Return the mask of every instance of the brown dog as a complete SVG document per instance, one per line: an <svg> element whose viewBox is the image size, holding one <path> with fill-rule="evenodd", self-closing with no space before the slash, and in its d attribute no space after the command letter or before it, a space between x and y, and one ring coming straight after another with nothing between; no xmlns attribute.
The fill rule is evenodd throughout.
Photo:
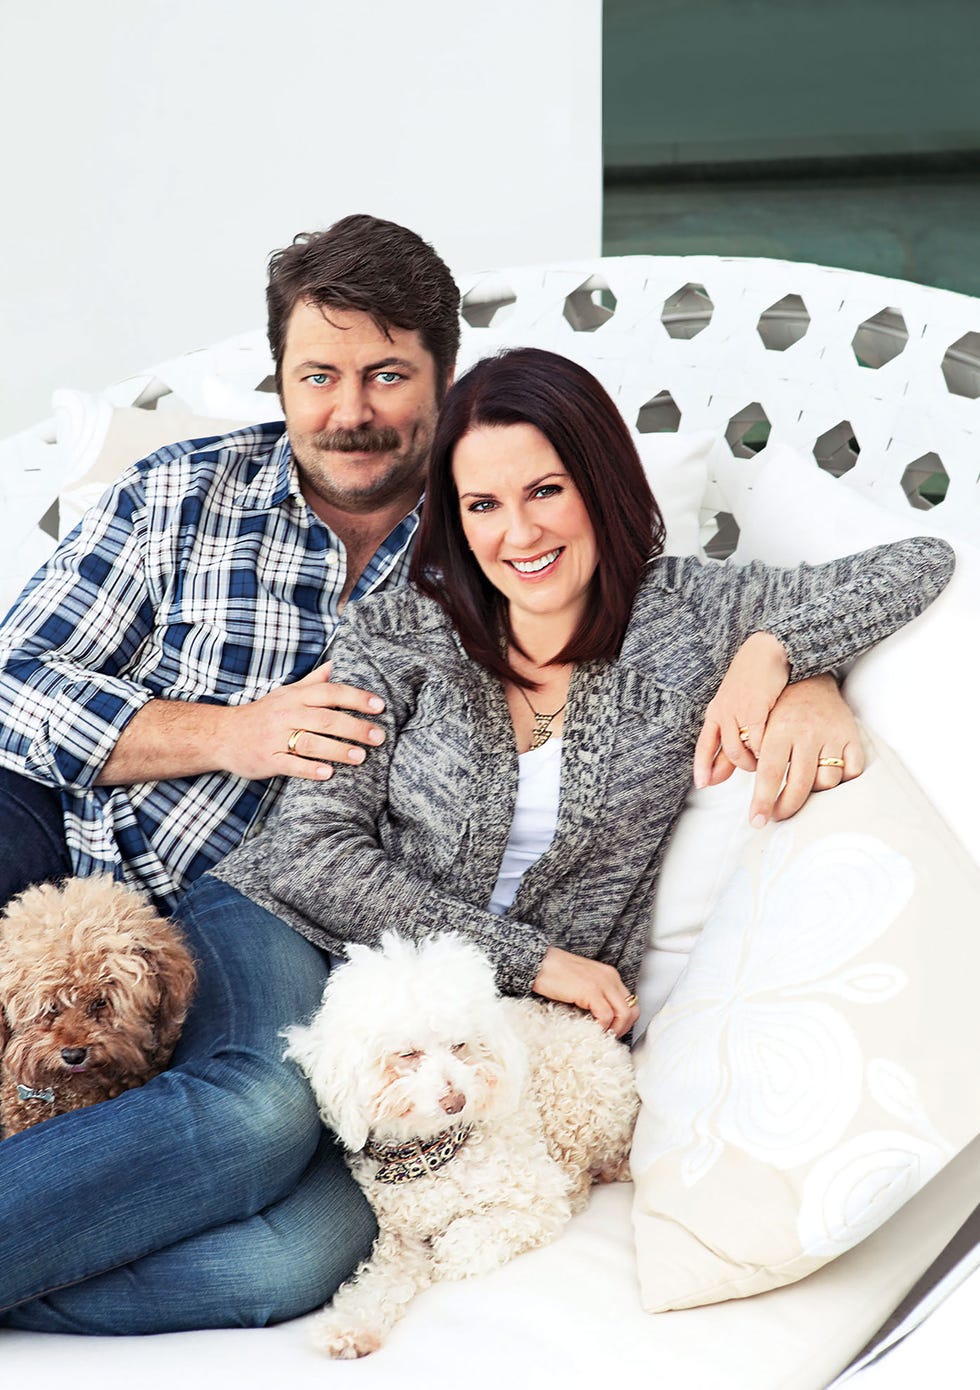
<svg viewBox="0 0 980 1390"><path fill-rule="evenodd" d="M0 1130L5 1138L50 1117L93 1104L140 1085L165 1068L179 1036L195 985L195 967L178 931L142 897L105 876L32 887L10 902L0 920Z"/></svg>

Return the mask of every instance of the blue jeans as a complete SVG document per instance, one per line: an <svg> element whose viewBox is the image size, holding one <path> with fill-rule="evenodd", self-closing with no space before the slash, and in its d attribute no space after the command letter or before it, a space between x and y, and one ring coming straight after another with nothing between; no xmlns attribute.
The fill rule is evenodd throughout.
<svg viewBox="0 0 980 1390"><path fill-rule="evenodd" d="M51 1119L0 1144L0 1326L60 1332L119 1334L267 1324L299 1315L323 1303L371 1247L374 1217L317 1114L311 1090L294 1065L282 1062L282 1027L310 1016L319 1001L328 967L324 955L281 921L217 880L204 876L177 909L200 972L197 996L170 1069L138 1090L78 1112Z"/></svg>
<svg viewBox="0 0 980 1390"><path fill-rule="evenodd" d="M71 873L71 861L65 837L61 802L58 792L0 767L0 909L14 896L32 884L58 880Z"/></svg>

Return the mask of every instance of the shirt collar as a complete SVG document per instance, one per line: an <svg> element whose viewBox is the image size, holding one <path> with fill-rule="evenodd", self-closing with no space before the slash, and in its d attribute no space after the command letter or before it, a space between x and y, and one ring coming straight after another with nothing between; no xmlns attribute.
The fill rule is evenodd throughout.
<svg viewBox="0 0 980 1390"><path fill-rule="evenodd" d="M284 431L275 442L270 452L257 469L255 475L235 498L236 505L247 511L270 510L280 505L289 496L302 497L288 436Z"/></svg>

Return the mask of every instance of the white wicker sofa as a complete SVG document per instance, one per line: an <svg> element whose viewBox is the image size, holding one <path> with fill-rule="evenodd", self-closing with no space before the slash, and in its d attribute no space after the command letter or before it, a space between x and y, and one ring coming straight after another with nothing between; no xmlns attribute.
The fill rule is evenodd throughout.
<svg viewBox="0 0 980 1390"><path fill-rule="evenodd" d="M978 478L980 303L965 297L850 272L761 260L636 257L461 276L465 320L463 365L506 343L535 343L577 357L605 381L632 426L667 516L671 549L783 563L827 558L915 530L937 531L956 543L961 561L951 590L875 664L872 655L848 677L848 693L863 720L896 751L977 866L980 848L971 805L980 762L972 727L980 608L980 490ZM980 1149L967 1112L936 1176L866 1238L804 1279L748 1298L653 1314L641 1310L628 1186L600 1190L559 1241L480 1281L434 1289L420 1299L382 1353L354 1367L323 1366L307 1346L302 1322L260 1332L216 1332L114 1341L0 1333L7 1374L69 1374L76 1385L198 1383L223 1370L244 1388L309 1376L346 1377L360 1386L421 1385L446 1372L481 1386L551 1376L575 1387L627 1377L706 1390L819 1390L841 1372L885 1322L980 1202ZM175 438L210 432L201 419L253 420L278 414L265 339L256 331L162 364L94 396L58 391L54 418L0 444L0 492L7 534L0 567L0 603L8 600L123 463ZM744 854L744 783L693 798L672 849L643 985L646 1018L670 992L738 857ZM932 1301L956 1289L941 1317L970 1330L980 1309L980 1257L963 1240L959 1260ZM904 1346L854 1376L857 1387L902 1387ZM958 1384L942 1361L949 1344L930 1333L939 1316L915 1332L906 1347L929 1346L930 1371L942 1384ZM716 855L718 824L724 825L725 854ZM942 939L936 950L958 950L957 939ZM962 963L943 958L953 976Z"/></svg>

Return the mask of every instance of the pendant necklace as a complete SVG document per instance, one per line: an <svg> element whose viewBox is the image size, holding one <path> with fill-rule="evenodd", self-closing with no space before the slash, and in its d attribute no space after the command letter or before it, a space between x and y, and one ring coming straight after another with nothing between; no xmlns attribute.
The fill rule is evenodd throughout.
<svg viewBox="0 0 980 1390"><path fill-rule="evenodd" d="M567 699L559 709L550 714L538 711L533 707L527 694L522 686L518 685L516 687L524 699L534 719L534 730L532 731L529 751L535 751L546 743L551 737L553 732L550 726L552 722L565 708L567 704Z"/></svg>

